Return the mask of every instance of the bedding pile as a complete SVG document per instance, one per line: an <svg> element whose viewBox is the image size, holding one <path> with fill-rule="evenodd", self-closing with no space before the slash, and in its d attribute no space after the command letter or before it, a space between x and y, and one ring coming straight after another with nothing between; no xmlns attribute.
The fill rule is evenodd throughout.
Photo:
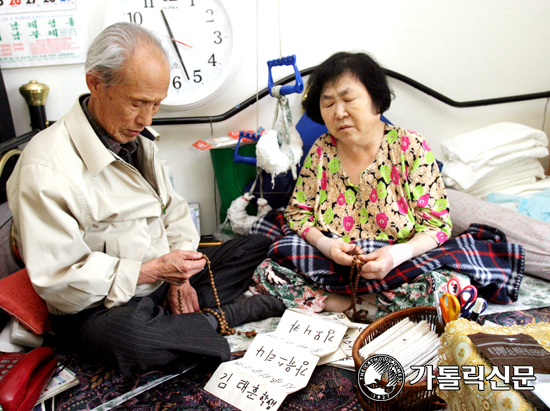
<svg viewBox="0 0 550 411"><path fill-rule="evenodd" d="M526 196L550 188L550 179L546 178L544 169L538 159L549 155L547 135L542 131L520 124L508 122L501 122L457 136L442 143L442 149L447 158L442 171L443 179L447 187L466 192L483 200L491 193L501 193Z"/></svg>

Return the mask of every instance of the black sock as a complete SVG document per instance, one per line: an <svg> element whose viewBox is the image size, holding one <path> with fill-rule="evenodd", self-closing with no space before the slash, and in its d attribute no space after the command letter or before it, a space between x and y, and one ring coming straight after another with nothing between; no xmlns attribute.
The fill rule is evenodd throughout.
<svg viewBox="0 0 550 411"><path fill-rule="evenodd" d="M217 318L212 314L207 312L205 313L200 313L206 317L212 327L216 330L220 329L219 328L219 324Z"/></svg>
<svg viewBox="0 0 550 411"><path fill-rule="evenodd" d="M278 298L271 295L257 294L242 301L226 304L221 306L229 327L232 328L242 324L261 320L272 317L278 317L282 315L286 308L282 301ZM216 307L214 311L219 311Z"/></svg>

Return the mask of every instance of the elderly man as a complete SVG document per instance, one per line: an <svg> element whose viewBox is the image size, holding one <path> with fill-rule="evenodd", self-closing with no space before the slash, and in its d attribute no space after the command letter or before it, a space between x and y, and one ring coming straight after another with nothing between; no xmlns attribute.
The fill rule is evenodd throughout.
<svg viewBox="0 0 550 411"><path fill-rule="evenodd" d="M249 286L253 271L266 256L270 241L262 236L250 236L205 250L208 261L197 249L199 239L186 202L173 189L159 161L154 140L157 134L148 127L167 93L170 80L170 70L164 50L154 35L137 25L119 22L105 29L90 46L86 66L86 82L91 94L82 96L64 117L32 139L25 149L8 183L8 197L28 273L35 289L46 302L53 319L54 331L71 345L94 358L114 362L124 374L159 368L179 369L199 355L224 361L230 358L229 345L217 331L224 324L218 308L220 303L229 327L281 314L285 307L277 298L258 294L242 302L232 303ZM210 272L214 277L216 290L211 289Z"/></svg>

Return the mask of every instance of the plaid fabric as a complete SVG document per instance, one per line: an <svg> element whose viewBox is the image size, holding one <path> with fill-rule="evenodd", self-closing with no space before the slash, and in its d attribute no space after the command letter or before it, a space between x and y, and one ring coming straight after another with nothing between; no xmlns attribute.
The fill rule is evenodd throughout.
<svg viewBox="0 0 550 411"><path fill-rule="evenodd" d="M361 278L358 285L358 294L386 291L394 288L406 282L411 282L420 275L440 268L446 267L470 277L472 284L476 286L480 294L489 301L502 304L508 304L517 300L524 269L524 251L521 245L507 243L504 233L492 227L472 223L469 229L459 236L428 252L412 259L395 268L382 280L368 280ZM251 228L250 233L266 235L273 240L268 256L277 263L309 277L319 287L328 291L345 294L351 294L350 267L336 264L294 233L287 224L281 210L274 210L257 220ZM357 243L367 254L389 244L385 241L373 240L359 240Z"/></svg>

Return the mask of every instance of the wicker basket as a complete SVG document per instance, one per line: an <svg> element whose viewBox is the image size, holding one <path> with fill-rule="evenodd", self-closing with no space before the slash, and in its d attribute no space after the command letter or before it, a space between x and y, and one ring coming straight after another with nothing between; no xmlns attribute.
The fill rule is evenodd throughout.
<svg viewBox="0 0 550 411"><path fill-rule="evenodd" d="M434 390L428 391L427 384L423 382L411 385L407 381L401 391L396 397L388 401L374 401L362 394L361 389L357 388L359 399L363 407L367 410L377 411L396 410L405 410L426 411L445 408L445 402L435 395L435 380L434 382ZM440 336L445 328L438 321L437 311L435 307L413 307L388 314L372 323L360 333L353 346L353 356L356 373L357 374L363 362L359 354L359 350L365 345L402 320L408 318L415 323L425 319Z"/></svg>

